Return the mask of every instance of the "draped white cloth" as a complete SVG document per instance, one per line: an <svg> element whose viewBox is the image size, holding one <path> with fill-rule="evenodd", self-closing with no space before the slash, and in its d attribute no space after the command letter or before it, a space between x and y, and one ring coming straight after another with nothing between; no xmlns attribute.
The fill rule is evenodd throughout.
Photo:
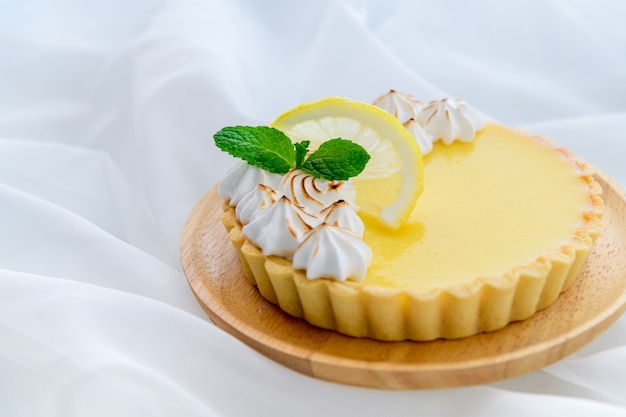
<svg viewBox="0 0 626 417"><path fill-rule="evenodd" d="M233 161L213 147L212 134L225 125L267 123L282 111L298 103L328 95L342 95L369 102L392 87L425 100L458 96L498 121L547 135L626 185L626 5L619 1L477 1L325 0L312 2L280 0L161 0L87 1L3 0L0 11L0 416L381 416L524 416L529 415L626 416L626 320L625 316L591 344L562 361L534 373L488 385L433 391L387 391L353 387L312 379L274 363L210 323L197 304L182 273L178 253L181 229L194 204L218 181Z"/></svg>

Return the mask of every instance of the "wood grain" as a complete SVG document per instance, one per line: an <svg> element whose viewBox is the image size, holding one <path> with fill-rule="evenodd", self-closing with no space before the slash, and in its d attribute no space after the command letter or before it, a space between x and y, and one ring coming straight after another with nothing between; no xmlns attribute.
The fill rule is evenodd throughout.
<svg viewBox="0 0 626 417"><path fill-rule="evenodd" d="M183 268L191 288L203 309L218 326L268 357L294 370L314 377L346 384L387 389L416 389L454 387L486 383L513 377L536 370L560 360L593 340L617 320L626 308L626 192L613 180L595 169L595 177L602 186L606 209L603 221L604 228L575 284L562 294L554 304L527 320L510 324L503 329L458 340L437 340L429 342L385 342L350 337L312 326L302 320L291 317L261 297L255 287L247 281L221 221L222 203L214 188L199 202L190 215L184 228L181 241L181 257Z"/></svg>

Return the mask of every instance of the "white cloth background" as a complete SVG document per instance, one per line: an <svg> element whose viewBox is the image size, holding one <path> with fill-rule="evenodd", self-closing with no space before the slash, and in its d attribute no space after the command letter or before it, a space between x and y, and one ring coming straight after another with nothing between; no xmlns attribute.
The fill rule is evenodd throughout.
<svg viewBox="0 0 626 417"><path fill-rule="evenodd" d="M193 205L218 181L232 161L212 146L212 134L227 124L266 124L280 112L300 102L328 95L344 95L369 102L392 87L425 100L458 96L499 121L549 136L626 184L626 7L622 1L476 1L324 0L320 1L188 0L2 0L0 12L0 416L415 416L524 416L529 415L626 416L626 317L622 318L596 341L564 360L529 375L487 385L447 390L393 392L345 386L309 378L277 365L212 325L197 305L182 273L178 253L181 228Z"/></svg>

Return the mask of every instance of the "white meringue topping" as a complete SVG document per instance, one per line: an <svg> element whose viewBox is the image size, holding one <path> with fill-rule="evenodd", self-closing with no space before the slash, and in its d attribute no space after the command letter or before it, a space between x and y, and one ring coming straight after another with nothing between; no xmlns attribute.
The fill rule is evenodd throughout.
<svg viewBox="0 0 626 417"><path fill-rule="evenodd" d="M255 188L259 184L264 184L276 189L282 179L281 175L268 172L260 168L250 165L243 161L240 161L229 170L224 178L220 183L218 187L218 195L224 199L230 199L229 206L235 207L243 197Z"/></svg>
<svg viewBox="0 0 626 417"><path fill-rule="evenodd" d="M288 259L292 259L293 255L301 240L304 234L320 223L318 219L306 213L298 206L294 204L287 198L283 196L273 204L262 212L258 217L243 227L242 232L250 241L262 250L263 254L267 256L272 255L280 256Z"/></svg>
<svg viewBox="0 0 626 417"><path fill-rule="evenodd" d="M307 277L326 277L340 280L351 279L363 279L371 258L371 250L361 238L364 232L364 224L355 211L354 201L356 196L355 185L350 181L332 181L316 178L300 170L292 170L284 176L269 173L244 163L232 168L218 187L220 197L230 200L230 205L234 206L236 217L243 226L242 233L250 242L259 247L265 256L275 255L291 260L305 240L312 242L330 241L328 249L321 248L314 253L307 253L309 242L299 254L299 268L309 269L303 262L310 258L313 263ZM325 225L310 240L306 237L321 224Z"/></svg>
<svg viewBox="0 0 626 417"><path fill-rule="evenodd" d="M297 249L293 258L293 266L297 269L305 269L307 279L331 278L341 281L349 280L362 281L366 275L367 269L372 259L372 252L369 246L361 239L346 229L323 224L307 233L303 242Z"/></svg>
<svg viewBox="0 0 626 417"><path fill-rule="evenodd" d="M427 133L421 125L414 119L411 119L404 123L405 128L409 131L417 142L421 150L423 155L427 154L431 152L433 148L433 137Z"/></svg>
<svg viewBox="0 0 626 417"><path fill-rule="evenodd" d="M263 211L273 204L279 197L275 190L264 184L258 184L255 188L243 197L241 199L235 208L236 218L244 225L249 223L261 215Z"/></svg>
<svg viewBox="0 0 626 417"><path fill-rule="evenodd" d="M343 228L350 231L360 238L362 238L364 233L364 224L361 219L351 207L349 203L343 200L339 200L324 209L319 213L323 223L331 226Z"/></svg>
<svg viewBox="0 0 626 417"><path fill-rule="evenodd" d="M351 181L333 181L317 178L300 170L296 169L286 174L283 179L279 192L288 197L293 203L303 207L309 213L315 215L329 205L339 200L346 200L355 208L356 189Z"/></svg>
<svg viewBox="0 0 626 417"><path fill-rule="evenodd" d="M397 117L414 137L424 155L432 151L434 142L440 139L446 144L450 144L455 140L470 142L475 136L476 132L482 129L484 125L484 120L478 113L464 102L460 100L445 99L424 104L411 96L392 90L377 99L372 103Z"/></svg>
<svg viewBox="0 0 626 417"><path fill-rule="evenodd" d="M436 140L440 139L446 144L450 144L455 140L467 142L471 141L475 136L476 132L482 129L484 125L482 117L462 100L456 100L444 99L437 101L432 101L422 108L416 115L415 120L424 127L424 130Z"/></svg>
<svg viewBox="0 0 626 417"><path fill-rule="evenodd" d="M392 114L404 124L411 119L415 119L417 111L422 108L423 104L414 97L410 95L400 93L392 89L387 93L374 100L373 104Z"/></svg>

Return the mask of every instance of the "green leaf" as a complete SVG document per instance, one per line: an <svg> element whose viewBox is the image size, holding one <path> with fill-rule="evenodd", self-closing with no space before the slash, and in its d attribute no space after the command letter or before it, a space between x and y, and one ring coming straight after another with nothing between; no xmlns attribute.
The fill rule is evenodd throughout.
<svg viewBox="0 0 626 417"><path fill-rule="evenodd" d="M248 163L274 173L283 174L294 168L299 168L316 177L332 180L346 180L359 174L364 168L370 157L366 150L358 144L339 138L333 139L321 144L319 148L307 158L308 148L311 141L305 140L294 145L284 133L274 128L263 126L235 126L223 128L213 136L217 147L235 157L242 159Z"/></svg>
<svg viewBox="0 0 626 417"><path fill-rule="evenodd" d="M274 173L284 174L295 167L296 157L296 152L290 139L282 132L274 128L263 126L236 126L223 128L213 136L215 143L217 147L235 157L242 159L250 164Z"/></svg>
<svg viewBox="0 0 626 417"><path fill-rule="evenodd" d="M357 175L362 172L370 158L370 156L362 146L348 140L338 138L327 141L321 144L319 148L309 156L303 164L302 169L317 177L323 178L329 180L346 180Z"/></svg>
<svg viewBox="0 0 626 417"><path fill-rule="evenodd" d="M309 140L305 140L303 141L295 144L295 150L296 154L295 159L295 164L296 168L301 168L307 153L308 153L308 146L310 145L310 141Z"/></svg>

